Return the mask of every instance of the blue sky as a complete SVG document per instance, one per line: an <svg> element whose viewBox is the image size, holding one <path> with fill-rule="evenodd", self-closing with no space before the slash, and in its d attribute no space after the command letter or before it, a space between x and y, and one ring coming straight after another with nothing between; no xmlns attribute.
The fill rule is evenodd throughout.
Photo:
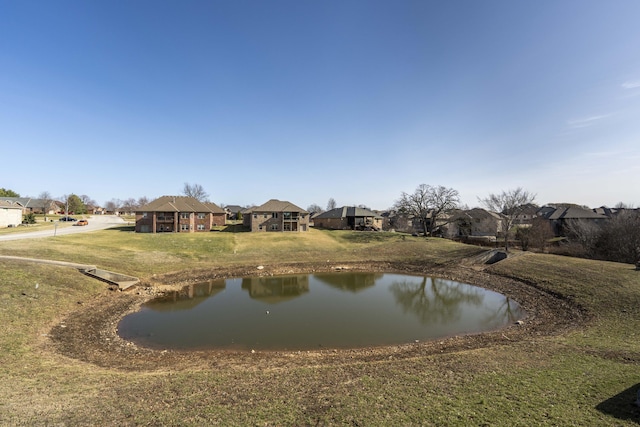
<svg viewBox="0 0 640 427"><path fill-rule="evenodd" d="M537 195L537 203L570 202L595 207L623 202L640 207L640 4L637 0L597 1L582 0L502 1L183 1L0 1L0 186L27 196L85 194L102 204L109 200L180 194L185 182L202 185L216 204L261 204L271 198L290 201L304 208L314 203L324 207L330 197L340 205L366 205L377 210L391 207L403 191L411 192L421 183L457 188L464 203L476 207L478 198L521 186Z"/></svg>

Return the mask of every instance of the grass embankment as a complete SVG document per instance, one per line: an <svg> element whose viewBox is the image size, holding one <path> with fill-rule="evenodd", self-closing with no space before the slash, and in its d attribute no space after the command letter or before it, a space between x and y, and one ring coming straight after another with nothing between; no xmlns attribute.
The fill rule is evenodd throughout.
<svg viewBox="0 0 640 427"><path fill-rule="evenodd" d="M63 267L0 261L0 347L0 424L5 425L366 425L638 425L638 413L630 404L640 383L640 274L629 265L529 254L508 259L488 268L489 273L517 278L580 305L590 320L572 331L450 353L368 362L343 358L337 364L313 363L234 369L232 364L216 369L209 366L136 372L100 367L50 352L46 334L81 305L112 296L101 283ZM142 277L182 270L285 263L384 261L439 266L454 265L479 249L439 239L422 239L386 234L317 231L297 234L218 233L144 235L115 230L107 230L94 233L0 243L0 254L35 257L94 264L107 269ZM314 357L303 353L292 357Z"/></svg>

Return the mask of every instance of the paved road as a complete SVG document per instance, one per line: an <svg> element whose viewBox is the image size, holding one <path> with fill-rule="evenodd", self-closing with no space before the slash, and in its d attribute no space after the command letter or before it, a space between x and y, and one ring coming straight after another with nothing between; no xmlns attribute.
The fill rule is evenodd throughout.
<svg viewBox="0 0 640 427"><path fill-rule="evenodd" d="M126 224L126 221L120 217L115 215L96 215L88 218L89 225L85 226L73 226L62 222L58 222L59 225L53 229L41 230L22 233L13 233L4 235L0 235L0 241L18 240L32 238L43 238L56 236L100 230L116 226L120 226Z"/></svg>

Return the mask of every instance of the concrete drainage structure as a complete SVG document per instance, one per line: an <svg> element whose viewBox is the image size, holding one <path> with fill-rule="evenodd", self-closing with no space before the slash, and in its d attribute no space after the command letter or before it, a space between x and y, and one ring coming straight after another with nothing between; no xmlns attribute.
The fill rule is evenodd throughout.
<svg viewBox="0 0 640 427"><path fill-rule="evenodd" d="M89 276L118 287L118 290L125 290L139 283L139 279L135 277L100 269L95 266L61 261L46 260L13 256L4 256L0 255L0 259L5 259L21 261L41 263L46 264L57 265L74 268Z"/></svg>
<svg viewBox="0 0 640 427"><path fill-rule="evenodd" d="M96 268L97 267L92 267L85 269L80 269L83 273L89 276L105 282L111 284L118 286L118 289L122 291L127 289L139 283L139 279L135 277Z"/></svg>

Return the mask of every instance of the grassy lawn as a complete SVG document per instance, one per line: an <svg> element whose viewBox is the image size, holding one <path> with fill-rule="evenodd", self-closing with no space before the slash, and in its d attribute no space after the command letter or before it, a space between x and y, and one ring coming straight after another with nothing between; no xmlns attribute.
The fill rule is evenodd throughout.
<svg viewBox="0 0 640 427"><path fill-rule="evenodd" d="M215 363L178 369L134 370L102 367L54 353L47 343L49 331L81 306L117 296L104 285L69 268L0 260L0 410L0 425L461 425L521 426L544 425L605 426L638 425L640 410L630 405L640 384L640 274L629 265L525 253L495 264L484 271L497 276L515 278L581 306L585 316L584 325L559 334L534 336L529 339L445 353L367 362L345 358L334 364L307 362L288 366L261 365L267 354L250 369ZM440 239L417 238L391 233L362 233L312 230L307 233L258 233L134 234L127 226L103 231L42 239L0 242L0 254L87 263L147 280L156 274L198 269L303 263L394 262L437 268L453 266L485 249ZM313 358L304 354L294 357Z"/></svg>
<svg viewBox="0 0 640 427"><path fill-rule="evenodd" d="M23 233L27 232L43 230L53 230L55 226L55 223L49 222L39 221L34 224L22 225L15 227L4 227L0 228L0 235L19 233ZM58 223L58 226L66 225L64 222L62 223Z"/></svg>

